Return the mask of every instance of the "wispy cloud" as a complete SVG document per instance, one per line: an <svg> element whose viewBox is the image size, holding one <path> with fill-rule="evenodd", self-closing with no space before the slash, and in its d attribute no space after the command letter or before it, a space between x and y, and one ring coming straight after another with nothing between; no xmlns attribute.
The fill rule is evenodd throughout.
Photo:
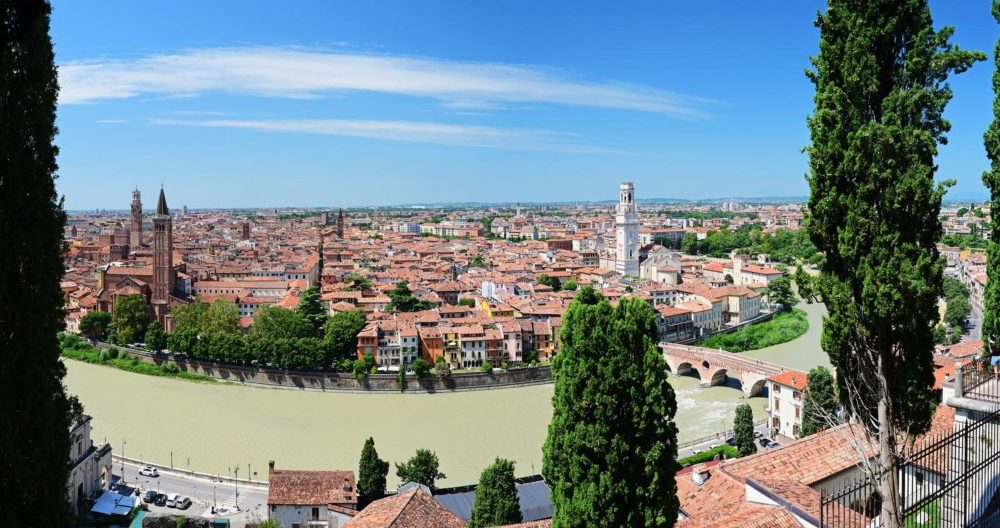
<svg viewBox="0 0 1000 528"><path fill-rule="evenodd" d="M461 146L570 153L584 153L630 155L630 152L579 144L572 141L573 135L547 130L531 130L447 124L443 123L406 121L323 119L282 119L248 120L222 119L202 120L152 119L150 123L156 125L167 125L248 129L272 132L286 132L331 135L385 140Z"/></svg>
<svg viewBox="0 0 1000 528"><path fill-rule="evenodd" d="M95 121L96 123L107 124L113 124L128 123L129 121L130 120L120 119L99 119Z"/></svg>
<svg viewBox="0 0 1000 528"><path fill-rule="evenodd" d="M452 61L427 58L274 47L196 49L172 54L151 55L133 59L99 59L68 62L60 66L61 104L83 103L140 96L187 96L210 92L221 92L276 98L318 98L345 91L374 92L428 98L454 108L495 108L513 104L553 104L646 112L685 118L698 118L706 115L710 101L651 87L627 83L582 81L549 69L521 65Z"/></svg>

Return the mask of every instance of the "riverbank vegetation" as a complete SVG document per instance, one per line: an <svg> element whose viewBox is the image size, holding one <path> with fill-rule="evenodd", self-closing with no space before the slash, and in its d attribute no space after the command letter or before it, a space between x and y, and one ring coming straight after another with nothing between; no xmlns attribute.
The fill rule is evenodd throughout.
<svg viewBox="0 0 1000 528"><path fill-rule="evenodd" d="M678 464L683 467L690 466L696 464L713 460L718 456L721 459L733 459L738 458L739 453L737 448L728 444L724 444L711 449L682 458L678 459Z"/></svg>
<svg viewBox="0 0 1000 528"><path fill-rule="evenodd" d="M734 332L714 335L702 341L698 346L726 350L732 352L740 352L759 349L787 342L797 338L805 334L809 327L806 313L800 309L793 310L775 315L771 320L746 326Z"/></svg>
<svg viewBox="0 0 1000 528"><path fill-rule="evenodd" d="M130 372L146 375L177 378L200 382L219 383L215 378L181 371L175 363L170 361L158 365L146 362L131 356L113 346L108 349L102 350L95 347L84 339L74 335L66 334L60 334L59 339L62 357L88 363L107 366Z"/></svg>

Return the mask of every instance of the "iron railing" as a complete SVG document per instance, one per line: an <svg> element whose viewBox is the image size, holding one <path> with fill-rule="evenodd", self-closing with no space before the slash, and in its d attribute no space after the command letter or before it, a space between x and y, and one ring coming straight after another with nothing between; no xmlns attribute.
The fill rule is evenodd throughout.
<svg viewBox="0 0 1000 528"><path fill-rule="evenodd" d="M957 422L952 433L922 439L912 446L902 449L898 470L898 492L906 527L982 528L1000 526L1000 411ZM868 474L834 491L821 490L819 523L821 528L864 528L882 526L878 519L882 505L882 497L874 480Z"/></svg>
<svg viewBox="0 0 1000 528"><path fill-rule="evenodd" d="M993 365L991 356L975 358L956 369L956 383L961 391L957 395L969 398L982 400L990 402L1000 402L1000 365Z"/></svg>

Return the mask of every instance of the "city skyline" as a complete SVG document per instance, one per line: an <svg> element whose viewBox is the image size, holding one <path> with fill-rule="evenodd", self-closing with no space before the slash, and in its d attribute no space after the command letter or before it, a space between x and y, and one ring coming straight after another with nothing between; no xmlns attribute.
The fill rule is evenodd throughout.
<svg viewBox="0 0 1000 528"><path fill-rule="evenodd" d="M624 179L635 181L645 196L686 199L806 195L806 117L811 111L813 89L802 73L816 49L816 31L811 22L822 3L783 3L771 6L730 6L724 14L698 7L641 5L626 13L594 7L506 5L502 8L441 3L421 8L400 4L313 6L296 12L261 4L247 10L216 3L209 10L189 4L134 7L124 3L89 5L55 2L52 35L61 72L59 190L71 210L107 209L119 202L95 191L125 182L147 189L167 181L177 202L193 207L380 206L406 203L601 201L605 189ZM946 199L973 200L985 197L979 174L987 165L981 138L989 118L991 66L980 64L951 83L956 95L946 114L954 126L937 159L939 177L959 180ZM966 47L991 50L994 30L984 3L981 12L934 1L935 25L957 25L956 41ZM84 21L106 19L115 31Z"/></svg>

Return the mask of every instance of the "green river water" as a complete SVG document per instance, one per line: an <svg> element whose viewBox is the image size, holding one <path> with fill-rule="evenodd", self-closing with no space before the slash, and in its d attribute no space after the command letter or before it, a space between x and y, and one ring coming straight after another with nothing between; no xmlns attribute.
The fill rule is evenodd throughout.
<svg viewBox="0 0 1000 528"><path fill-rule="evenodd" d="M498 456L514 459L518 476L541 471L541 450L551 413L551 384L508 389L432 394L327 393L199 383L134 374L111 368L67 360L66 384L70 392L79 396L92 420L94 441L110 441L116 453L168 467L173 453L173 466L220 474L239 464L241 477L245 477L248 463L259 479L266 479L267 460L276 460L278 467L312 469L355 469L364 439L371 435L382 458L395 462L407 459L418 447L437 451L447 478L438 485L451 486L477 482L480 471ZM735 408L743 398L742 390L727 386L701 388L696 378L670 375L678 400L677 422L680 443L730 428ZM744 354L804 370L829 361L818 345L823 305L801 305L809 315L810 330L795 341ZM757 418L762 418L766 398L756 397L749 400ZM390 487L396 482L394 470L390 472Z"/></svg>

